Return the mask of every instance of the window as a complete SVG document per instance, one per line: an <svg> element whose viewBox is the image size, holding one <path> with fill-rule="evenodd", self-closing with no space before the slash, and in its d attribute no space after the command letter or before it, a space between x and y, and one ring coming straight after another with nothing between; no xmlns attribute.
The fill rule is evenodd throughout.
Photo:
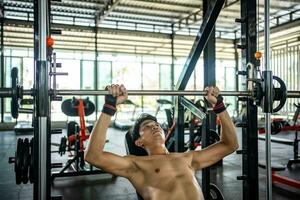
<svg viewBox="0 0 300 200"><path fill-rule="evenodd" d="M112 63L113 64L112 69L113 69L112 78L112 83L117 84L123 84L126 86L127 90L137 90L141 89L141 80L142 82L141 75L141 64L138 62L136 62L117 61ZM141 96L129 96L130 100L136 104L140 105L141 103Z"/></svg>
<svg viewBox="0 0 300 200"><path fill-rule="evenodd" d="M81 61L80 74L81 78L80 82L81 86L80 88L83 90L94 90L95 88L95 62L93 61L89 61L83 60ZM96 99L96 96L81 96L80 98L84 99L88 98L95 106ZM92 114L86 117L87 122L88 121L91 120L95 120L96 116L96 112L93 112Z"/></svg>
<svg viewBox="0 0 300 200"><path fill-rule="evenodd" d="M106 86L112 83L112 63L110 62L98 62L98 89L101 90L105 89ZM98 112L101 112L102 106L104 103L104 98L103 96L99 96L98 99Z"/></svg>
<svg viewBox="0 0 300 200"><path fill-rule="evenodd" d="M142 70L143 70L142 74L143 86L143 90L158 90L160 89L159 80L159 64L147 63L143 63ZM142 104L147 113L152 111L152 112L156 110L156 105L157 107L156 100L156 99L160 98L157 96L143 96L142 99Z"/></svg>

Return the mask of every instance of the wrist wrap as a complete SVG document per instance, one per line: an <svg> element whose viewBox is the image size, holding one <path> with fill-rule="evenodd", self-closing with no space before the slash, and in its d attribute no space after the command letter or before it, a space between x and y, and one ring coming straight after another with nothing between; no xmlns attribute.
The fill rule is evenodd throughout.
<svg viewBox="0 0 300 200"><path fill-rule="evenodd" d="M116 97L114 97L111 95L105 95L105 104L103 105L102 112L107 114L111 116L113 116L115 113L117 109L116 108Z"/></svg>
<svg viewBox="0 0 300 200"><path fill-rule="evenodd" d="M217 98L217 102L213 108L213 111L217 114L218 114L226 110L226 108L223 102L223 97L221 95L217 95L219 96L215 98Z"/></svg>

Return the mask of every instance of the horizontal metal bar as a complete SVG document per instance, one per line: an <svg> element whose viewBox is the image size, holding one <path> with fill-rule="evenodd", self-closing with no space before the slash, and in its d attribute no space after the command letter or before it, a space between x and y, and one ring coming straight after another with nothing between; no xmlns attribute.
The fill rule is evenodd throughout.
<svg viewBox="0 0 300 200"><path fill-rule="evenodd" d="M287 93L287 97L290 98L300 98L300 91L288 91Z"/></svg>
<svg viewBox="0 0 300 200"><path fill-rule="evenodd" d="M128 95L141 96L156 96L154 95L161 96L204 96L206 92L202 91L188 90L183 91L165 90L128 90ZM86 95L90 96L105 95L109 93L105 90L57 90L56 93L58 95L64 96L81 95L85 96ZM245 91L222 91L219 93L223 96L231 96L246 97L250 97L252 93ZM12 95L12 90L9 88L0 88L0 98L9 97L13 96ZM288 91L287 93L287 97L290 98L299 98L300 96L300 91ZM23 95L28 96L34 96L34 91L32 90L23 90ZM50 91L49 94L53 94L53 91Z"/></svg>
<svg viewBox="0 0 300 200"><path fill-rule="evenodd" d="M12 89L10 88L1 88L0 91L0 96L1 98L6 97L12 97Z"/></svg>
<svg viewBox="0 0 300 200"><path fill-rule="evenodd" d="M152 96L150 95L156 96L154 95L163 96L203 96L207 93L203 91L189 91L187 90L183 91L163 90L128 90L128 95L133 95L138 96L136 95L145 96ZM105 95L109 93L105 90L57 90L57 94L60 95L64 96L69 95L67 96L76 95ZM250 96L249 92L224 91L220 93L223 96Z"/></svg>

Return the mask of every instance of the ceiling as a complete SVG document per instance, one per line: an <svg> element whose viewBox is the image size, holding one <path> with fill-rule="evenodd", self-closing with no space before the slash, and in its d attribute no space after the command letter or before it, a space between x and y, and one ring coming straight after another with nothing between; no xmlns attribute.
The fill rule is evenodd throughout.
<svg viewBox="0 0 300 200"><path fill-rule="evenodd" d="M84 51L95 51L95 41L97 36L98 45L97 50L101 52L109 52L132 53L171 56L171 39L172 27L175 34L174 45L174 55L178 57L181 56L187 56L192 46L195 37L202 22L202 0L51 0L51 28L63 31L60 35L52 34L56 44L53 48ZM1 12L4 14L4 46L29 47L30 49L33 45L33 30L32 26L33 16L33 0L2 0L4 11ZM234 48L233 40L240 37L240 24L235 22L235 18L240 18L240 0L227 0L220 14L216 24L216 43L217 57L233 59ZM291 24L299 21L300 17L300 4L299 0L271 0L270 5L270 26L275 27L290 24L289 28L295 28L290 35L299 35L300 29ZM259 16L259 31L263 30L264 12L263 0L259 0L259 5L257 9ZM277 33L276 37L283 38ZM97 35L94 33L97 29Z"/></svg>

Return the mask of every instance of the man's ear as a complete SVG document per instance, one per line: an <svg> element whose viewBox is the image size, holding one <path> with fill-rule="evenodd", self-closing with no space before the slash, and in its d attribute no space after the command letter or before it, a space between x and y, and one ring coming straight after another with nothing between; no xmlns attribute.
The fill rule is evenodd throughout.
<svg viewBox="0 0 300 200"><path fill-rule="evenodd" d="M143 147L144 146L142 140L141 142L140 138L136 140L135 141L135 145L139 147Z"/></svg>

